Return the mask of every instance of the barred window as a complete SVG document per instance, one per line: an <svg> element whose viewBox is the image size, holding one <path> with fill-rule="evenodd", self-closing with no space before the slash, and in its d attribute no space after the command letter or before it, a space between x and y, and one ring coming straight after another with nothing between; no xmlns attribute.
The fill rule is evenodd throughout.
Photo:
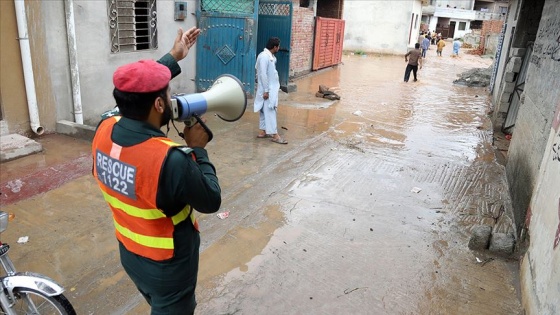
<svg viewBox="0 0 560 315"><path fill-rule="evenodd" d="M141 50L157 49L157 19L156 0L108 0L108 6L109 25L111 42L111 53L136 51Z"/></svg>

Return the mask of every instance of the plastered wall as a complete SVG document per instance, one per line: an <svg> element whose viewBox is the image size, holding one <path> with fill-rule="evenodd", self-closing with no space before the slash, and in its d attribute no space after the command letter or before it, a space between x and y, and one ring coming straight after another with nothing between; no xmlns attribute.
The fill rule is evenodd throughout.
<svg viewBox="0 0 560 315"><path fill-rule="evenodd" d="M508 160L506 168L506 173L510 189L518 231L524 221L525 216L543 157L547 143L555 109L560 99L560 7L555 0L547 0L544 5L527 74L524 89L512 139L508 153Z"/></svg>
<svg viewBox="0 0 560 315"><path fill-rule="evenodd" d="M535 187L531 195L530 207L525 221L528 225L529 247L522 261L521 270L523 304L527 314L560 314L560 239L560 83L560 7L556 0L546 0L535 41L533 54L530 60L529 77L526 84L525 99L518 116L519 127L516 126L515 139L511 146L507 170L510 182L533 182ZM512 185L513 194L519 189L519 185Z"/></svg>
<svg viewBox="0 0 560 315"><path fill-rule="evenodd" d="M344 40L344 50L349 50L390 54L405 54L408 48L414 45L418 37L421 21L421 1L392 1L389 6L387 1L346 1L344 8L343 18L346 22ZM413 30L410 32L412 14L416 15L412 26Z"/></svg>
<svg viewBox="0 0 560 315"><path fill-rule="evenodd" d="M7 123L9 132L33 136L30 126L28 103L21 56L20 45L14 1L0 1L0 20L2 32L0 39L1 52L0 57L0 90L3 118ZM42 27L42 15L40 9L40 2L34 1L25 1L27 17L28 37L20 40L28 40L30 46L37 107L39 113L40 125L48 132L54 130L56 117L55 112L55 100L51 92L51 79L48 73L49 64L45 51L45 33Z"/></svg>
<svg viewBox="0 0 560 315"><path fill-rule="evenodd" d="M14 133L24 133L30 131L29 122L29 116L27 107L22 65L19 45L14 3L13 1L0 1L0 25L2 32L0 39L0 45L1 49L0 58L0 66L2 70L0 72L0 98L3 120L7 122L9 132Z"/></svg>
<svg viewBox="0 0 560 315"><path fill-rule="evenodd" d="M114 106L112 74L119 66L142 59L152 59L157 60L171 49L178 28L187 29L197 24L194 14L196 7L196 1L187 1L187 18L183 21L174 21L174 1L157 1L158 46L157 50L149 50L134 52L111 53L111 48L107 1L74 0L75 30L76 34L77 58L79 66L81 95L84 124L95 126L99 120L99 115ZM66 28L64 17L64 1L40 1L41 7L44 17L42 26L45 30L46 46L46 55L51 66L49 75L52 82L52 94L56 101L55 111L58 120L74 120ZM183 72L171 82L172 93L184 92L193 93L194 89L196 46L191 49L187 57L179 63Z"/></svg>
<svg viewBox="0 0 560 315"><path fill-rule="evenodd" d="M533 51L530 57L525 84L509 150L506 171L517 228L529 243L527 250L523 257L520 270L523 307L526 315L549 314L560 314L560 212L560 37L560 7L557 0L515 0L510 3L510 8L496 85L493 94L495 117L494 125L500 125L509 103L500 101L504 93L504 85L513 82L506 77L513 71L511 65L516 62L517 51L530 41L534 41Z"/></svg>
<svg viewBox="0 0 560 315"><path fill-rule="evenodd" d="M530 243L528 250L522 259L521 270L522 301L527 314L560 314L560 272L558 268L560 264L560 144L560 101L556 109L556 114L553 120L553 125L548 134L548 140L537 179L537 183L532 199L528 216Z"/></svg>

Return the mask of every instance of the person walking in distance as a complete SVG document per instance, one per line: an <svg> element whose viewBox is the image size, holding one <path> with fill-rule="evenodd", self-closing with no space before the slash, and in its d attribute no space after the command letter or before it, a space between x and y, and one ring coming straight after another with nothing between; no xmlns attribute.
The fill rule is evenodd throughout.
<svg viewBox="0 0 560 315"><path fill-rule="evenodd" d="M441 57L442 55L442 51L445 46L446 45L444 40L442 39L438 40L438 41L436 45L437 45L437 55Z"/></svg>
<svg viewBox="0 0 560 315"><path fill-rule="evenodd" d="M271 141L280 144L286 144L289 143L279 135L277 129L277 117L278 97L280 86L278 73L276 69L276 58L274 55L279 51L280 41L278 37L270 37L263 51L258 56L256 61L257 89L254 105L254 112L259 112L259 127L260 131L256 138L271 138Z"/></svg>
<svg viewBox="0 0 560 315"><path fill-rule="evenodd" d="M453 42L453 54L454 56L458 56L459 54L459 50L461 46L461 43L457 37Z"/></svg>
<svg viewBox="0 0 560 315"><path fill-rule="evenodd" d="M425 58L426 56L427 50L429 49L430 45L430 39L431 38L427 37L426 38L425 37L421 43L422 51L422 57Z"/></svg>
<svg viewBox="0 0 560 315"><path fill-rule="evenodd" d="M203 213L213 213L219 210L221 203L221 191L215 169L210 161L205 147L210 138L200 123L183 129L185 144L176 143L167 137L159 128L168 124L172 116L169 80L181 72L178 62L186 57L190 47L195 43L200 30L194 27L185 32L180 29L172 50L158 61L142 60L119 67L113 74L114 96L118 107L103 114L92 143L93 174L111 211L122 265L126 272L150 306L152 315L168 314L173 315L193 314L196 306L195 292L199 262L200 236L194 209Z"/></svg>
<svg viewBox="0 0 560 315"><path fill-rule="evenodd" d="M414 82L418 81L417 80L417 71L422 68L422 54L420 50L420 45L421 44L417 43L415 45L415 49L410 51L406 54L405 55L405 62L408 62L407 66L405 71L404 82L408 82L410 77L410 73L412 70L414 78Z"/></svg>

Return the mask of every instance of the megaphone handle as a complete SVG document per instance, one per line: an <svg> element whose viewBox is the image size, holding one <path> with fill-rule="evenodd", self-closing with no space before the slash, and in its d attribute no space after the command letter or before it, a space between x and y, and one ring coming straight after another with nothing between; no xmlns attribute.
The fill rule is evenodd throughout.
<svg viewBox="0 0 560 315"><path fill-rule="evenodd" d="M202 120L199 116L199 115L195 113L195 114L192 115L196 120L204 129L208 135L209 139L208 140L209 143L213 138L213 134L211 130L208 127Z"/></svg>

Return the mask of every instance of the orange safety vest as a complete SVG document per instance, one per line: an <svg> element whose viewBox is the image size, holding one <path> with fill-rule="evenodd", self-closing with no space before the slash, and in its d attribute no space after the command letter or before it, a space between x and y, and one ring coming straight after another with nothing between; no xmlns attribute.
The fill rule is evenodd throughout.
<svg viewBox="0 0 560 315"><path fill-rule="evenodd" d="M172 258L174 254L174 243L173 234L175 226L190 217L193 226L198 232L198 225L190 205L186 205L180 212L172 217L168 217L156 206L156 198L161 170L170 148L182 146L165 137L155 137L131 147L122 147L111 141L111 134L114 126L121 116L113 116L103 121L99 126L94 137L92 146L93 164L93 174L112 212L117 239L130 251L136 254L153 260L160 261Z"/></svg>

